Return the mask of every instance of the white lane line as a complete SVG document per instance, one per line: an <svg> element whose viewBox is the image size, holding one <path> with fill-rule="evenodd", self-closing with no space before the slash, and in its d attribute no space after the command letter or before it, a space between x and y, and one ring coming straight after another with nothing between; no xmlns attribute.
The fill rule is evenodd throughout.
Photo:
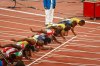
<svg viewBox="0 0 100 66"><path fill-rule="evenodd" d="M48 60L43 60L40 62L44 62L55 63L68 65L81 66L89 66L87 65L92 66L99 66L99 64L87 64L83 63L85 64L79 63L71 63L61 62Z"/></svg>
<svg viewBox="0 0 100 66"><path fill-rule="evenodd" d="M2 21L10 23L13 23L18 24L31 26L35 26L36 25L32 25L20 23L15 22L17 23L9 21L1 20ZM100 30L100 29L92 28L85 27L81 27L81 28L85 28L92 29ZM9 15L5 15L3 16L7 16ZM39 27L41 26L36 26ZM79 25L78 27L80 27ZM12 17L12 16L11 15L11 17ZM40 20L39 19L39 21L40 21Z"/></svg>
<svg viewBox="0 0 100 66"><path fill-rule="evenodd" d="M99 36L95 36L83 35L78 35L79 38L100 38Z"/></svg>
<svg viewBox="0 0 100 66"><path fill-rule="evenodd" d="M4 41L3 42L5 41L6 42L14 42L10 40L0 39L0 42Z"/></svg>
<svg viewBox="0 0 100 66"><path fill-rule="evenodd" d="M82 37L84 36L80 37L82 35L79 36L78 34L78 39L73 41L73 42L76 41L83 41L87 42L85 41L92 42L90 41L95 42L100 42L99 40L91 39L84 38ZM0 33L5 35L0 36L3 37L1 36L6 37L13 37L14 36L24 38L28 36L19 35L13 34L12 34L1 32ZM73 36L71 35L67 36L66 37L66 38L71 37ZM32 33L29 31L27 31L31 33L30 34ZM10 36L5 36L8 35ZM95 37L97 37L96 35ZM61 40L61 39L60 38L60 40ZM82 40L79 40L80 39Z"/></svg>
<svg viewBox="0 0 100 66"><path fill-rule="evenodd" d="M17 37L17 36L21 38L25 38L29 36L17 35L16 34L11 34L10 36L9 33L3 33L1 32L1 34L2 36L1 37L15 37L16 36ZM0 39L0 40L10 41L6 39ZM70 37L70 38L74 36L67 36L67 37ZM62 38L59 39L59 40L62 40ZM4 34L4 36L2 34ZM34 34L34 33L33 33ZM8 35L9 35L9 36Z"/></svg>
<svg viewBox="0 0 100 66"><path fill-rule="evenodd" d="M96 45L98 46L95 45L91 45L90 43L90 45L79 43L70 43L70 45L67 45L71 47L72 46L77 47L90 48L100 48L100 46ZM54 47L58 45L54 43L51 44L47 46L53 46Z"/></svg>
<svg viewBox="0 0 100 66"><path fill-rule="evenodd" d="M2 16L15 18L20 19L29 20L34 21L43 22L44 24L45 21L38 20L34 19L26 18L13 16L10 15L0 14Z"/></svg>
<svg viewBox="0 0 100 66"><path fill-rule="evenodd" d="M94 41L88 40L73 40L73 42L77 42L81 41L86 42L100 42L100 40L92 40Z"/></svg>
<svg viewBox="0 0 100 66"><path fill-rule="evenodd" d="M27 24L15 22L10 21L0 20L0 21L8 23L13 23L14 24L27 26L33 26L31 27L35 26L34 27L44 28L46 27L40 26L39 26ZM100 30L100 29L92 28L86 27L82 27L80 28L84 28L91 29ZM78 27L79 27L79 26L78 25ZM17 28L16 29L17 31Z"/></svg>
<svg viewBox="0 0 100 66"><path fill-rule="evenodd" d="M60 52L58 51L65 52L76 52L85 53L96 54L100 55L100 52L91 52L93 51L89 52L91 51L87 51L80 49L82 50L70 49L67 48L67 51L66 48L61 48L60 50L54 51L56 52Z"/></svg>
<svg viewBox="0 0 100 66"><path fill-rule="evenodd" d="M23 11L15 10L4 8L0 8L2 10L4 10L14 12L25 14L33 15L38 16L46 16L44 15L33 13Z"/></svg>
<svg viewBox="0 0 100 66"><path fill-rule="evenodd" d="M32 13L23 11L15 10L4 8L0 8L1 10L5 10L8 11L21 13L26 14L38 16L43 16L44 17L46 15L40 14ZM87 23L98 24L100 25L100 23L98 22L94 22L86 21ZM53 17L59 19L63 19L65 18L59 17L55 17L57 16Z"/></svg>
<svg viewBox="0 0 100 66"><path fill-rule="evenodd" d="M95 28L91 27L81 26L75 26L78 28L82 28L89 29L96 30L100 30L100 28Z"/></svg>
<svg viewBox="0 0 100 66"><path fill-rule="evenodd" d="M96 29L91 30L91 31L88 32L95 32L96 30L97 29L99 29L100 31L100 28L98 27L96 27Z"/></svg>
<svg viewBox="0 0 100 66"><path fill-rule="evenodd" d="M73 56L75 55L69 56L65 54L64 55L60 54L55 53L57 54L54 53L52 54L51 54L45 57L45 59L54 57L61 58L68 58L79 59L92 60L96 61L100 61L100 58L96 57L92 58L94 57L90 57L78 56ZM37 56L43 56L41 54L37 54ZM45 54L45 53L44 52L44 54Z"/></svg>
<svg viewBox="0 0 100 66"><path fill-rule="evenodd" d="M16 23L15 22L11 22L11 21L4 21L4 20L0 20L5 22L9 22L9 23L21 24L21 25L28 25L28 26L32 26L32 25L29 25L29 24L17 23L17 22ZM96 29L96 30L100 30L100 29L96 29L96 28L81 27L81 28ZM3 16L9 16L9 15L3 15ZM10 17L14 17L14 16L10 16ZM15 17L15 18L19 18L19 17ZM41 22L40 20L37 21ZM80 26L77 26L77 27L80 27ZM40 27L39 25L38 27ZM35 26L33 25L33 26ZM2 14L1 14L2 15ZM23 18L24 19L24 18ZM42 22L43 22L43 21Z"/></svg>
<svg viewBox="0 0 100 66"><path fill-rule="evenodd" d="M4 33L0 32L1 36L3 34L8 35L12 37L12 36L16 37L14 36L19 37L24 37L25 38L27 36L19 35L14 34Z"/></svg>
<svg viewBox="0 0 100 66"><path fill-rule="evenodd" d="M95 41L99 42L100 40L98 39L99 40L88 38L90 39L84 38L79 38L74 41L78 40L82 41L80 40L87 41Z"/></svg>
<svg viewBox="0 0 100 66"><path fill-rule="evenodd" d="M79 38L100 38L99 36L94 36L82 35L78 35ZM22 31L20 31L16 33L24 34L28 33L27 34L33 33L30 31L26 32L26 31L21 32ZM17 31L3 31L1 30L0 32L3 33L7 33L12 32L10 33L15 33ZM68 35L67 38L70 37L74 36L72 35Z"/></svg>
<svg viewBox="0 0 100 66"><path fill-rule="evenodd" d="M93 35L100 36L100 34L89 33L85 32L76 32L79 34L86 34Z"/></svg>
<svg viewBox="0 0 100 66"><path fill-rule="evenodd" d="M56 51L54 52L62 52L66 53L66 52L79 53L84 53L94 55L92 54L100 55L100 52L91 52L93 51L89 52L91 51L80 50L72 49L65 48L61 48ZM39 55L44 54L47 52L38 52L38 54L41 54ZM98 58L99 59L100 61L100 58ZM67 44L67 46L68 46L68 45Z"/></svg>
<svg viewBox="0 0 100 66"><path fill-rule="evenodd" d="M47 58L53 57L64 58L70 58L79 59L92 60L96 61L100 61L100 58L93 58L81 57L72 56L64 55L56 54L51 55L44 58L46 59Z"/></svg>
<svg viewBox="0 0 100 66"><path fill-rule="evenodd" d="M56 63L60 64L71 65L83 66L81 65L85 66L89 66L87 65L92 66L100 66L97 64L92 64L84 63L86 64L80 63L70 63L66 62L68 63L64 62L57 61L51 60L42 60L36 63L33 64L38 64L42 62L45 62L54 63L58 64ZM31 60L24 60L22 61L26 61L26 62ZM31 59L33 59L32 57ZM34 59L35 59L35 58L34 57Z"/></svg>
<svg viewBox="0 0 100 66"><path fill-rule="evenodd" d="M8 15L0 14L2 16L10 17L23 19L26 20L30 20L34 21L43 22L44 24L45 21L32 19L28 18L25 18L13 16ZM84 28L90 29L94 30L92 29L96 30L100 30L99 28L97 29L98 28L93 28L85 27L77 26L75 27ZM18 23L17 21L16 24Z"/></svg>
<svg viewBox="0 0 100 66"><path fill-rule="evenodd" d="M69 47L70 46L77 46L82 47L93 48L100 48L100 46L90 45L77 43L70 43Z"/></svg>
<svg viewBox="0 0 100 66"><path fill-rule="evenodd" d="M91 42L91 40L92 40L92 42L96 42L97 41L97 42L100 42L99 40L95 40L95 39L87 39L87 38L83 38L83 35L82 38L81 37L79 37L81 40L75 40L73 41L74 42L74 41L84 41L84 42ZM11 34L11 35L9 33L0 32L0 33L2 33L2 34L7 34L8 35L8 34L10 35L9 37L16 36L17 37L17 36L20 36L20 37L26 37L21 35L17 35L17 34ZM99 37L99 36L89 36L91 38L91 37L94 37L95 38L95 37ZM70 37L70 36L68 36L66 38ZM31 33L30 31L27 31ZM8 36L5 36L5 37L8 37ZM2 35L2 36L4 36ZM72 36L72 35L71 35ZM84 39L84 40L83 40Z"/></svg>
<svg viewBox="0 0 100 66"><path fill-rule="evenodd" d="M8 32L12 33L15 33L17 31L6 31L0 30L0 32L5 33L10 33ZM26 32L22 31L24 32L19 31L19 32L16 33L25 34L29 34L33 32L30 31Z"/></svg>
<svg viewBox="0 0 100 66"><path fill-rule="evenodd" d="M36 25L31 25L19 23L16 24L20 24L23 25L34 26ZM14 23L15 22L5 21L6 22L10 23ZM12 29L16 29L18 28L10 28ZM10 27L3 27L5 28L9 28ZM23 30L24 29L17 29L19 30ZM37 27L42 27L40 26L36 26ZM0 20L3 21L5 20ZM1 25L0 27L2 27ZM25 29L24 31L26 31ZM96 35L98 35L97 33ZM28 30L28 32L29 32L29 31ZM92 33L92 35L93 35L93 34Z"/></svg>
<svg viewBox="0 0 100 66"><path fill-rule="evenodd" d="M94 38L89 39L85 38L84 37L80 35L80 36L77 37L80 38L73 41L82 41L80 40L85 41L95 41L99 42L99 38L98 40L92 39ZM13 35L17 36L20 36L21 38L21 35L11 34L4 32L6 31L2 32L2 30L0 33L3 34L9 34L9 36L15 36ZM70 35L70 36L66 36L66 38L67 38L71 36L73 35ZM33 32L29 31L27 32L31 33ZM24 37L23 35L22 37ZM91 35L90 37L92 37ZM96 35L95 37L97 37ZM3 36L3 35L2 34L2 36ZM6 37L6 36L5 35L5 37Z"/></svg>
<svg viewBox="0 0 100 66"><path fill-rule="evenodd" d="M39 20L32 19L28 18L25 18L13 16L8 15L0 14L2 16L10 17L23 19L28 20L36 21L40 22L44 22L45 21ZM93 31L96 30L100 30L98 27L98 29L96 28L91 28L87 27L75 26L81 28L92 29ZM18 23L19 24L17 21L16 24ZM4 22L5 22L5 21L4 20ZM20 24L21 24L21 23L20 22ZM22 23L22 25L23 25L23 24ZM90 30L90 32L91 32L91 31Z"/></svg>
<svg viewBox="0 0 100 66"><path fill-rule="evenodd" d="M50 54L56 50L60 48L65 45L65 44L70 42L71 41L76 38L76 37L77 36L73 37L59 46L49 52L37 59L31 63L26 66L30 66L36 62L40 60L46 56Z"/></svg>
<svg viewBox="0 0 100 66"><path fill-rule="evenodd" d="M7 22L9 22L8 20ZM20 22L19 24L21 24ZM34 24L33 26L35 26ZM1 19L1 21L2 21L2 20ZM13 22L12 21L12 23L13 23ZM26 25L26 24L25 23L25 25ZM37 27L38 27L38 26L37 25ZM13 27L13 29L14 29L14 28ZM29 32L29 31L28 30L28 32Z"/></svg>
<svg viewBox="0 0 100 66"><path fill-rule="evenodd" d="M96 24L100 25L100 23L98 22L94 22L86 21L86 23L89 23Z"/></svg>
<svg viewBox="0 0 100 66"><path fill-rule="evenodd" d="M23 11L15 10L4 8L0 8L2 10L4 10L14 12L26 14L38 16L43 16L44 17L46 15L40 14L39 14L28 12ZM55 17L53 18L63 19L65 19L60 17Z"/></svg>
<svg viewBox="0 0 100 66"><path fill-rule="evenodd" d="M10 21L0 20L0 21L8 23L11 23L19 25L28 26L32 26L33 27L34 26L42 28L41 27L43 26L39 26L27 24L16 22L12 21L14 22Z"/></svg>
<svg viewBox="0 0 100 66"><path fill-rule="evenodd" d="M0 28L5 28L9 29L18 30L28 32L30 30L26 30L17 28L13 28L4 26L0 26Z"/></svg>
<svg viewBox="0 0 100 66"><path fill-rule="evenodd" d="M17 23L9 21L0 20L0 21L4 21L5 22L18 24L30 26L34 26L38 27L42 28L41 27L45 28L46 27L40 26L32 25L20 23L15 22ZM20 29L16 28L12 28L4 26L0 26L0 27L4 28L15 29L16 30L27 31L27 30ZM78 32L81 33L90 34L94 35L98 35L100 34L95 34L83 32Z"/></svg>

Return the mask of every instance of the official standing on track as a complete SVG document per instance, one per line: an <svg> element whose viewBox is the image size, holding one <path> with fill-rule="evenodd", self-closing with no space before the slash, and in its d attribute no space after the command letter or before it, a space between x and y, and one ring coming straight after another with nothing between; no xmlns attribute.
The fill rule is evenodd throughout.
<svg viewBox="0 0 100 66"><path fill-rule="evenodd" d="M45 25L52 24L53 23L53 19L54 11L56 4L56 0L43 0L43 1L45 12L46 17L45 18Z"/></svg>

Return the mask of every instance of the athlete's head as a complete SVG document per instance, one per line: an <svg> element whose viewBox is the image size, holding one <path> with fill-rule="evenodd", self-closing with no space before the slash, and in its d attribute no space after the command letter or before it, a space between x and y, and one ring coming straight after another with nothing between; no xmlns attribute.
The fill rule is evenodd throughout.
<svg viewBox="0 0 100 66"><path fill-rule="evenodd" d="M9 62L10 60L12 64L14 62L16 61L16 55L14 54L10 54L8 58Z"/></svg>
<svg viewBox="0 0 100 66"><path fill-rule="evenodd" d="M70 30L71 28L71 26L67 26L63 29L66 31Z"/></svg>
<svg viewBox="0 0 100 66"><path fill-rule="evenodd" d="M80 20L78 24L81 26L85 25L85 20Z"/></svg>

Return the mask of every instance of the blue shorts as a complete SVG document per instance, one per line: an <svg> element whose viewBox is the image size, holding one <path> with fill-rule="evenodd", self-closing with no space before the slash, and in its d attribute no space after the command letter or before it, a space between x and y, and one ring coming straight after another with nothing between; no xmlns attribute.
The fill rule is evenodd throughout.
<svg viewBox="0 0 100 66"><path fill-rule="evenodd" d="M68 26L72 25L71 24L70 20L64 20L66 21L62 21L57 24L59 24L63 23Z"/></svg>
<svg viewBox="0 0 100 66"><path fill-rule="evenodd" d="M3 66L3 63L1 59L0 62L0 66Z"/></svg>
<svg viewBox="0 0 100 66"><path fill-rule="evenodd" d="M40 36L36 39L40 40L44 40L45 38L45 36L39 35Z"/></svg>

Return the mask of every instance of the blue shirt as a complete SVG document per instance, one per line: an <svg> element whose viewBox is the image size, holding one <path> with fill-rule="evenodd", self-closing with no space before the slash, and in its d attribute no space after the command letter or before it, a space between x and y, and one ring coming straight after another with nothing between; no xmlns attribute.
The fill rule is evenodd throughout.
<svg viewBox="0 0 100 66"><path fill-rule="evenodd" d="M43 0L44 8L47 9L53 8L54 9L56 5L56 0L52 0L52 3L51 2L51 0ZM51 8L51 3L52 5L52 6Z"/></svg>

